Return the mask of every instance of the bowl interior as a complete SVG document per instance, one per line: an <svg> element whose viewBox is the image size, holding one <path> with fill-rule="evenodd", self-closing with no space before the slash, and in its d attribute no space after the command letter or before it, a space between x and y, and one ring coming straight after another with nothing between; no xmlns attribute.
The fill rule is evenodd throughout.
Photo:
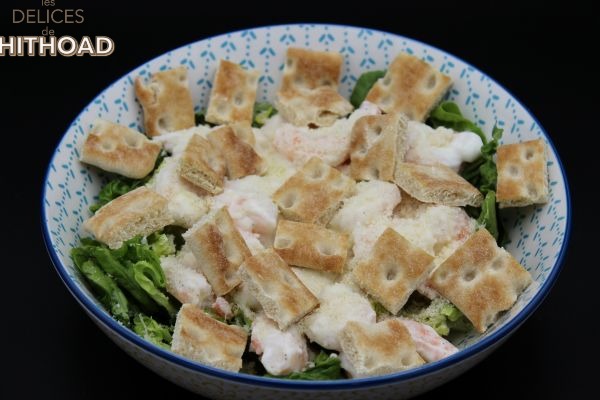
<svg viewBox="0 0 600 400"><path fill-rule="evenodd" d="M217 36L188 45L162 55L132 71L115 82L92 101L71 124L57 148L49 166L43 201L45 231L50 245L56 254L58 271L76 284L75 295L86 297L101 309L69 258L69 250L78 244L80 236L87 236L82 229L82 223L89 215L88 207L95 202L103 180L97 171L79 163L79 152L85 136L96 118L102 118L143 131L142 109L135 99L133 85L135 77L185 64L189 71L189 81L196 109L206 108L217 62L221 58L231 60L251 69L260 70L258 97L263 100L272 100L279 83L287 47L292 46L339 52L345 57L340 87L341 94L348 96L361 72L372 69L384 69L399 52L407 52L422 58L453 78L454 82L449 98L458 103L464 113L479 124L488 135L495 124L504 129L503 143L513 143L541 137L549 141L533 116L505 90L486 75L451 55L422 43L392 34L360 28L328 25L288 25L251 29ZM568 196L565 179L554 147L549 142L548 153L548 167L550 183L550 201L544 206L514 209L502 215L512 241L505 247L530 271L535 281L519 299L518 303L508 312L483 336L466 334L458 339L459 347L466 347L494 333L515 318L534 297L542 295L541 290L558 268L568 223Z"/></svg>

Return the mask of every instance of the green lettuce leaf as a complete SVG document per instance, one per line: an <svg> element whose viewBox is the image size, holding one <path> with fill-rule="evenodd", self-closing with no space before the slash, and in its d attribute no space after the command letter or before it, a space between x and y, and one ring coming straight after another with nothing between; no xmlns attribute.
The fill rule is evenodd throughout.
<svg viewBox="0 0 600 400"><path fill-rule="evenodd" d="M360 106L367 96L368 93L377 80L381 78L385 75L386 71L384 70L374 70L372 71L368 71L362 74L358 79L355 85L350 98L350 103L356 108L360 107Z"/></svg>
<svg viewBox="0 0 600 400"><path fill-rule="evenodd" d="M481 139L484 145L487 143L487 139L483 131L474 123L463 116L457 104L451 101L444 101L437 106L430 114L428 121L428 124L435 128L441 126L453 129L458 132L469 131L477 134Z"/></svg>
<svg viewBox="0 0 600 400"><path fill-rule="evenodd" d="M110 249L105 245L90 238L82 238L80 246L71 251L71 256L78 267L87 261L91 261L103 275L98 274L92 270L90 265L86 264L87 272L83 274L94 285L97 280L107 288L110 283L100 279L104 276L114 284L110 288L116 287L129 296L129 315L133 316L138 311L153 317L168 317L171 321L177 311L178 303L166 294L166 279L160 263L160 256L174 253L175 246L172 240L166 234L158 232L146 238L139 236L124 242L119 249ZM125 316L121 313L118 318L123 321ZM106 290L102 289L100 296L105 295ZM114 311L113 315L117 316Z"/></svg>
<svg viewBox="0 0 600 400"><path fill-rule="evenodd" d="M490 233L494 238L498 239L499 235L498 226L498 222L496 212L496 199L494 191L489 191L485 196L484 200L482 204L481 211L477 220L480 225L485 227Z"/></svg>
<svg viewBox="0 0 600 400"><path fill-rule="evenodd" d="M331 356L322 350L316 357L314 361L314 366L301 372L294 372L288 375L282 376L274 376L266 373L266 376L283 379L300 380L331 380L342 379L343 377L341 369L341 363L339 358L335 356Z"/></svg>
<svg viewBox="0 0 600 400"><path fill-rule="evenodd" d="M103 206L116 198L133 190L138 187L142 186L146 183L145 179L137 180L121 177L117 177L110 181L104 186L102 188L98 196L98 202L90 206L89 210L94 213Z"/></svg>
<svg viewBox="0 0 600 400"><path fill-rule="evenodd" d="M133 329L136 334L160 347L169 350L171 345L172 340L173 326L168 326L158 322L151 317L140 313L135 316L133 320Z"/></svg>
<svg viewBox="0 0 600 400"><path fill-rule="evenodd" d="M175 239L175 236L163 233L155 232L147 237L147 241L151 249L156 256L160 257L175 254L176 250Z"/></svg>
<svg viewBox="0 0 600 400"><path fill-rule="evenodd" d="M147 313L154 313L158 312L158 308L151 298L147 294L143 288L137 283L133 275L133 270L122 263L115 255L111 253L111 250L105 247L91 247L89 250L91 254L98 263L105 273L109 274L121 288L131 295Z"/></svg>
<svg viewBox="0 0 600 400"><path fill-rule="evenodd" d="M254 104L253 115L253 119L252 126L258 128L262 127L271 116L277 114L277 110L270 103L266 102L258 102Z"/></svg>
<svg viewBox="0 0 600 400"><path fill-rule="evenodd" d="M235 302L232 306L232 310L233 316L231 319L230 323L234 324L243 328L248 332L251 330L252 323L253 321L245 315L243 311Z"/></svg>
<svg viewBox="0 0 600 400"><path fill-rule="evenodd" d="M133 179L120 176L116 176L101 188L101 190L98 196L98 202L90 206L89 210L94 213L103 206L120 196L148 183L154 172L157 170L166 154L161 152L157 158L152 172L142 179Z"/></svg>
<svg viewBox="0 0 600 400"><path fill-rule="evenodd" d="M161 306L173 319L177 312L177 308L171 303L169 297L158 288L163 287L165 283L163 273L160 267L158 269L151 263L147 261L139 261L132 265L134 281L143 289L154 302Z"/></svg>
<svg viewBox="0 0 600 400"><path fill-rule="evenodd" d="M204 306L203 311L212 318L220 322L228 324L226 323L228 323L226 319L220 315L216 313L214 309L210 307L205 307Z"/></svg>
<svg viewBox="0 0 600 400"><path fill-rule="evenodd" d="M111 314L119 321L126 325L129 323L129 306L128 301L125 295L119 288L113 280L99 268L97 264L88 257L81 249L74 248L71 253L76 266L91 285L98 298L103 305L110 310Z"/></svg>
<svg viewBox="0 0 600 400"><path fill-rule="evenodd" d="M428 304L411 297L408 303L401 312L402 316L430 326L441 336L447 336L453 330L466 332L473 328L468 320L457 307L444 298L439 297L434 299Z"/></svg>

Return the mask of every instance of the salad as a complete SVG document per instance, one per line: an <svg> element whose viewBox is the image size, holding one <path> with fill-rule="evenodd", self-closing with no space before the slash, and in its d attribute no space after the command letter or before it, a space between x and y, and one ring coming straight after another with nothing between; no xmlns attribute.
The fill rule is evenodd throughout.
<svg viewBox="0 0 600 400"><path fill-rule="evenodd" d="M501 145L502 128L486 132L463 115L457 104L443 99L453 81L414 55L400 53L385 71L367 71L358 78L349 101L337 92L343 57L337 53L288 48L279 89L272 102L256 102L259 73L223 59L218 63L207 110L195 113L185 66L158 72L135 81L135 91L144 115L144 133L104 120L96 121L82 145L81 161L102 170L107 178L83 227L88 234L70 254L75 265L101 303L117 321L155 345L197 362L228 370L285 379L320 380L343 379L388 374L442 359L457 352L456 336L465 332L485 333L531 283L529 272L502 247L509 240L499 218L500 209L546 203L548 196L545 144L541 140Z"/></svg>

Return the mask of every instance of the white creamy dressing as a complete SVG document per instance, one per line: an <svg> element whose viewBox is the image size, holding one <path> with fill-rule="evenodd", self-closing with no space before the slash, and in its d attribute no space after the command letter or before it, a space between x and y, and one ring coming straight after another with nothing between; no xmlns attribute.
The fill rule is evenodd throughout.
<svg viewBox="0 0 600 400"><path fill-rule="evenodd" d="M395 184L376 180L360 182L356 185L355 194L344 201L342 206L329 223L331 228L350 234L353 241L353 253L356 258L362 258L367 256L376 240L389 224L385 222L392 216L394 208L401 202L400 190Z"/></svg>
<svg viewBox="0 0 600 400"><path fill-rule="evenodd" d="M181 155L185 149L186 145L194 134L198 134L205 139L207 135L213 128L207 125L200 125L195 127L159 135L152 138L153 141L162 144L164 149L170 154L177 157Z"/></svg>
<svg viewBox="0 0 600 400"><path fill-rule="evenodd" d="M178 165L179 159L176 157L167 157L163 161L158 169L153 176L148 186L168 200L168 208L169 212L175 220L175 224L188 228L208 212L210 206L211 198L203 195L199 195L197 189L191 184L183 180L178 173Z"/></svg>
<svg viewBox="0 0 600 400"><path fill-rule="evenodd" d="M353 289L349 286L341 283L335 283L322 289L318 296L320 303L319 308L304 318L301 323L305 334L312 341L317 343L327 349L340 351L341 347L338 336L345 326L348 321L357 321L369 323L376 323L376 314L367 298Z"/></svg>
<svg viewBox="0 0 600 400"><path fill-rule="evenodd" d="M468 216L462 208L442 205L428 205L420 209L414 217L393 217L390 226L407 239L414 245L424 250L433 256L443 260L449 255L473 233L475 232L476 226L476 221Z"/></svg>
<svg viewBox="0 0 600 400"><path fill-rule="evenodd" d="M333 284L336 280L338 276L334 273L330 273L312 269L299 267L291 267L291 268L295 274L306 287L317 297L320 295L323 289Z"/></svg>
<svg viewBox="0 0 600 400"><path fill-rule="evenodd" d="M462 163L475 161L479 157L482 144L481 138L477 134L468 131L464 132L456 132L451 129L443 127L439 127L435 129L423 123L415 121L409 121L407 127L407 133L408 149L405 155L405 161L420 164L430 165L435 164L442 164L447 166L456 171L458 171Z"/></svg>

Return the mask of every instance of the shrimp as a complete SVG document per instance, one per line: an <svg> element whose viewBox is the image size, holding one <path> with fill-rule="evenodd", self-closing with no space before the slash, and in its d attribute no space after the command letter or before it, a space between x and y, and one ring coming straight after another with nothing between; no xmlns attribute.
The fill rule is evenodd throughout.
<svg viewBox="0 0 600 400"><path fill-rule="evenodd" d="M278 328L274 322L262 313L255 316L252 325L252 329L250 350L261 356L260 360L267 372L273 375L283 375L303 370L308 361L308 352L306 342L297 326L293 326L283 331Z"/></svg>
<svg viewBox="0 0 600 400"><path fill-rule="evenodd" d="M273 240L277 221L278 212L277 207L272 200L264 191L260 190L260 177L252 176L225 182L223 193L213 198L214 204L214 210L226 206L236 226L249 245L257 251L262 249L261 245L267 247L271 245Z"/></svg>
<svg viewBox="0 0 600 400"><path fill-rule="evenodd" d="M331 126L312 129L305 127L295 126L289 123L282 122L280 126L274 129L273 137L273 144L279 152L296 166L301 166L314 156L318 157L331 166L336 166L346 161L349 157L351 138L351 132L355 122L362 116L380 114L378 108L370 103L365 102L347 118L339 119Z"/></svg>
<svg viewBox="0 0 600 400"><path fill-rule="evenodd" d="M216 314L225 319L230 319L233 315L233 314L230 303L224 298L219 296L215 300L212 305L212 309L214 310Z"/></svg>
<svg viewBox="0 0 600 400"><path fill-rule="evenodd" d="M457 348L439 335L437 333L432 327L409 319L400 319L409 332L419 354L425 361L429 362L438 361L459 351Z"/></svg>
<svg viewBox="0 0 600 400"><path fill-rule="evenodd" d="M195 304L202 307L213 297L212 289L205 277L200 271L196 260L193 254L185 245L178 254L164 257L161 257L160 262L166 278L166 287L167 291L182 303L188 303Z"/></svg>

